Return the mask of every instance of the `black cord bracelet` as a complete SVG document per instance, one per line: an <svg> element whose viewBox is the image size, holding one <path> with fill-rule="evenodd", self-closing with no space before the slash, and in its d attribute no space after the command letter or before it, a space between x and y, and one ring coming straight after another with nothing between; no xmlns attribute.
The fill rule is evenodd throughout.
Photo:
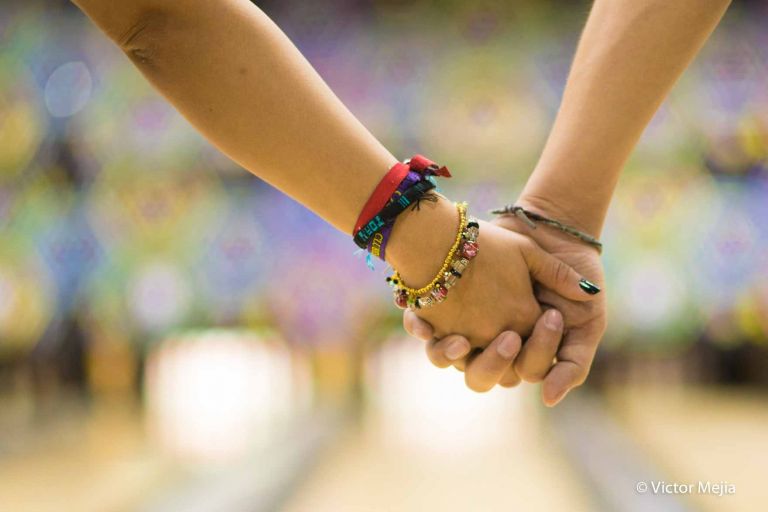
<svg viewBox="0 0 768 512"><path fill-rule="evenodd" d="M491 211L492 214L499 215L514 215L520 219L530 227L536 230L536 221L548 225L566 233L598 249L598 252L602 253L603 244L596 238L562 222L549 218L526 209L517 205L511 204L499 209Z"/></svg>

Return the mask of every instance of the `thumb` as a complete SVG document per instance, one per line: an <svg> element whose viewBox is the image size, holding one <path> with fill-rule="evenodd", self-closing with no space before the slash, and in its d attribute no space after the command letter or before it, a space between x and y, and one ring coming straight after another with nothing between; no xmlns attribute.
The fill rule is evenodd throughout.
<svg viewBox="0 0 768 512"><path fill-rule="evenodd" d="M601 291L600 287L583 277L571 267L559 259L543 250L537 243L529 239L526 243L522 244L522 255L529 269L531 275L535 280L567 299L578 301L587 301Z"/></svg>
<svg viewBox="0 0 768 512"><path fill-rule="evenodd" d="M408 334L424 341L430 341L434 335L434 330L431 324L420 318L412 311L410 309L406 309L403 314L403 326Z"/></svg>

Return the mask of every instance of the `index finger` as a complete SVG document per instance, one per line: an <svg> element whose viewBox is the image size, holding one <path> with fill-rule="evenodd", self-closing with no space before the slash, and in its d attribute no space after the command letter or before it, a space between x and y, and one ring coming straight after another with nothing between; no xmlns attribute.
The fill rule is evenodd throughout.
<svg viewBox="0 0 768 512"><path fill-rule="evenodd" d="M551 407L559 403L570 390L584 383L589 373L590 368L595 356L600 339L600 335L596 335L585 328L574 328L567 333L560 349L557 353L557 361L546 376L543 383L542 396L545 405Z"/></svg>
<svg viewBox="0 0 768 512"><path fill-rule="evenodd" d="M517 375L526 382L539 382L543 380L553 365L563 334L563 328L564 324L562 315L557 309L549 309L538 319L531 336L524 345L514 364Z"/></svg>

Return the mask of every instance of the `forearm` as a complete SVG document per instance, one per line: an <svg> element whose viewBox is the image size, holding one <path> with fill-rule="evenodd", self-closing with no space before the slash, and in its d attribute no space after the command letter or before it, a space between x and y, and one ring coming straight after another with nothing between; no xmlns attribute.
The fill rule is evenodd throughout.
<svg viewBox="0 0 768 512"><path fill-rule="evenodd" d="M113 2L102 0L75 0L81 9L119 45L148 79L204 136L241 165L310 208L339 229L349 233L368 196L395 159L357 120L338 99L285 35L263 12L247 0L175 0L171 2L144 0Z"/></svg>
<svg viewBox="0 0 768 512"><path fill-rule="evenodd" d="M350 234L359 212L383 175L397 161L344 106L285 35L263 12L246 0L173 0L138 0L115 2L104 0L74 0L77 5L120 47L158 90L210 141L248 170L299 201L339 229ZM387 252L387 260L415 284L430 279L455 236L456 211L447 201L424 205L419 212L406 211L397 219Z"/></svg>
<svg viewBox="0 0 768 512"><path fill-rule="evenodd" d="M678 78L693 59L718 23L730 2L725 0L596 0L581 37L558 114L540 159L520 198L522 204L559 217L594 235L599 235L620 172L646 126Z"/></svg>

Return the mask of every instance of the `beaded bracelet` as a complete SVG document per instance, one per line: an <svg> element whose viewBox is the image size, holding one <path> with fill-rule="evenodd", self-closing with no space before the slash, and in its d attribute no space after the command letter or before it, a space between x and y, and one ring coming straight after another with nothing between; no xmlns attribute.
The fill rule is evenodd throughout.
<svg viewBox="0 0 768 512"><path fill-rule="evenodd" d="M428 307L442 302L447 298L448 290L454 286L478 251L479 224L475 218L467 219L466 211L467 203L457 203L456 206L459 213L460 220L456 238L447 255L440 269L430 283L420 288L416 289L407 286L396 271L385 280L393 287L394 301L396 306L402 309L418 309Z"/></svg>

